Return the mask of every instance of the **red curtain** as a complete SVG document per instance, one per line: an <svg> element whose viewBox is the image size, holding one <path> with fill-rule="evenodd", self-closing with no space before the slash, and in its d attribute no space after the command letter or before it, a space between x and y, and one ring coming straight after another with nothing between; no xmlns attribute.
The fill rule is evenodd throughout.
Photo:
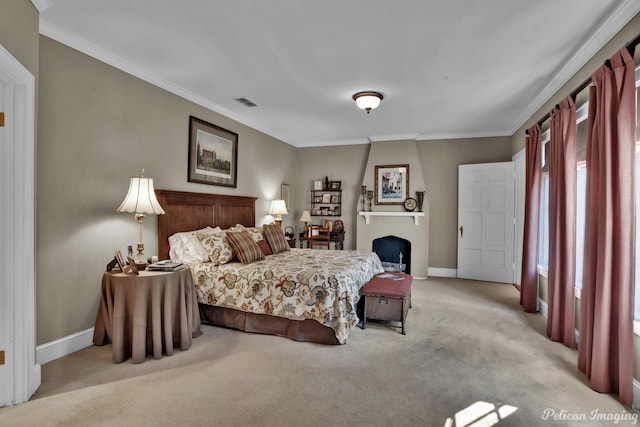
<svg viewBox="0 0 640 427"><path fill-rule="evenodd" d="M592 388L599 392L618 393L622 403L629 408L632 404L633 350L633 315L635 260L635 198L634 187L635 165L635 86L633 54L624 48L610 59L611 67L603 66L592 75L594 86L590 88L587 151L587 181L585 243L578 366L589 378Z"/></svg>
<svg viewBox="0 0 640 427"><path fill-rule="evenodd" d="M575 285L576 187L577 141L576 109L573 99L569 95L551 113L551 131L549 163L549 245L548 308L547 335L554 341L562 342L565 346L573 348L575 340L575 310L574 289Z"/></svg>
<svg viewBox="0 0 640 427"><path fill-rule="evenodd" d="M528 135L526 139L526 178L523 247L520 303L526 312L537 312L538 276L537 268L538 258L539 216L542 156L541 131L540 126L537 124L528 130Z"/></svg>

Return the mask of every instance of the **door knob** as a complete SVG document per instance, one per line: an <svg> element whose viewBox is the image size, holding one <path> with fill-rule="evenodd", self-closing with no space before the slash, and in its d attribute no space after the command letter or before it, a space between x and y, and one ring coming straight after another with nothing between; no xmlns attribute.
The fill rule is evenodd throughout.
<svg viewBox="0 0 640 427"><path fill-rule="evenodd" d="M461 225L459 229L460 233L460 238L464 237L463 236L463 226Z"/></svg>

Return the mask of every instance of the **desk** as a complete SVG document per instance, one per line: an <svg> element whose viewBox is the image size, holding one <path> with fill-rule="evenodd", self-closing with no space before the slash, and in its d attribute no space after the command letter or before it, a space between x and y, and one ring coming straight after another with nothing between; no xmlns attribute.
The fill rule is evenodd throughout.
<svg viewBox="0 0 640 427"><path fill-rule="evenodd" d="M345 232L343 231L339 232L335 232L331 231L330 234L330 241L334 243L334 250L344 250L344 238ZM299 239L300 243L299 247L302 248L304 247L304 242L307 242L306 247L309 248L308 240L310 238L303 233L299 233Z"/></svg>
<svg viewBox="0 0 640 427"><path fill-rule="evenodd" d="M111 342L113 362L119 363L131 356L134 363L144 362L147 354L152 354L155 359L172 355L175 347L186 350L192 345L192 338L201 335L199 313L195 288L189 267L185 267L173 272L155 272L141 271L139 275L107 272L103 274L101 300L96 319L93 342L100 346Z"/></svg>

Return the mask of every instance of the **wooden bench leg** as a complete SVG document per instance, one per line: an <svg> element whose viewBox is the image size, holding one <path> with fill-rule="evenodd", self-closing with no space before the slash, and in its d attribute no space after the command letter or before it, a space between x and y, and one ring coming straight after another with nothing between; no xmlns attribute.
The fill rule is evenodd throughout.
<svg viewBox="0 0 640 427"><path fill-rule="evenodd" d="M366 327L366 297L364 297L363 310L363 314L362 327L363 331Z"/></svg>

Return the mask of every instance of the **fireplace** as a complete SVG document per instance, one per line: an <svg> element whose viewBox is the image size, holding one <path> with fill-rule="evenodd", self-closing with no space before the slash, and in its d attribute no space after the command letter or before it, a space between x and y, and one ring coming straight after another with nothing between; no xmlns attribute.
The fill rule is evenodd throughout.
<svg viewBox="0 0 640 427"><path fill-rule="evenodd" d="M387 271L401 271L408 274L411 274L411 241L395 236L391 235L377 238L372 241L372 249L379 257L383 264L384 269ZM402 258L402 262L400 264L400 258Z"/></svg>

